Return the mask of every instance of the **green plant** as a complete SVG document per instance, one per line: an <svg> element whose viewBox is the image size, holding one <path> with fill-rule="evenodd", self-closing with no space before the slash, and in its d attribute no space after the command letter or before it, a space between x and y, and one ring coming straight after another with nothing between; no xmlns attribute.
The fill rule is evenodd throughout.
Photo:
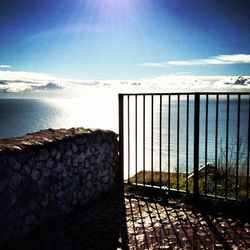
<svg viewBox="0 0 250 250"><path fill-rule="evenodd" d="M245 199L247 195L247 174L247 140L240 139L238 148L239 156L237 161L237 143L232 141L228 146L228 152L226 152L226 147L224 147L221 138L220 144L219 155L216 168L215 162L211 161L209 162L213 162L199 169L199 194L207 194L220 196L228 198L237 198L241 200ZM189 192L193 192L193 176L189 175L187 179L186 173L179 173L179 177L176 172L167 173L169 172L149 171L141 171L128 180L131 184L136 182L140 184L144 183L147 185L158 186L162 185L174 189L184 190ZM238 176L237 173L237 167L238 169ZM236 194L236 189L238 193ZM177 188L178 181L179 183Z"/></svg>

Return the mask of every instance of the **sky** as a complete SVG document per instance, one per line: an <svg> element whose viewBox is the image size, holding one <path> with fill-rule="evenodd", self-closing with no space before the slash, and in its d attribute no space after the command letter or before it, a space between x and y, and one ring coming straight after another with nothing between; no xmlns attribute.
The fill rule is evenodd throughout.
<svg viewBox="0 0 250 250"><path fill-rule="evenodd" d="M231 1L227 0L128 0L22 0L0 0L0 92L31 89L38 91L44 89L58 90L62 89L68 84L81 84L97 86L115 84L115 79L120 83L127 80L131 80L131 84L147 82L155 83L155 80L164 79L166 83L173 81L172 76L176 75L178 81L182 75L191 77L196 76L200 79L206 75L205 83L212 76L220 76L219 82L224 81L234 83L238 78L227 77L250 76L250 2L246 0ZM249 77L244 83L249 83Z"/></svg>

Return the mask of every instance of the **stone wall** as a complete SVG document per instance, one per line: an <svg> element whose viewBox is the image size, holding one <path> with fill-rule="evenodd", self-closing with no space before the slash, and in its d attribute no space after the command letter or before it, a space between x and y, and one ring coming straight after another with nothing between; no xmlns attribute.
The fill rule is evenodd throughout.
<svg viewBox="0 0 250 250"><path fill-rule="evenodd" d="M56 130L49 129L17 138L4 139L0 140L0 247L2 242L15 239L27 234L38 225L45 222L50 219L64 214L68 214L80 205L85 204L97 198L105 192L111 190L118 174L118 145L117 136L114 132L98 130L87 130L80 128L67 130L64 129Z"/></svg>

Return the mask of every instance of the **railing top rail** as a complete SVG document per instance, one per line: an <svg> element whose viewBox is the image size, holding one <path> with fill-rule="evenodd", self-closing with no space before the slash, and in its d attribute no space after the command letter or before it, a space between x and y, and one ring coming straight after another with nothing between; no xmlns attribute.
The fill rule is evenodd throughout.
<svg viewBox="0 0 250 250"><path fill-rule="evenodd" d="M124 96L137 96L141 95L143 96L150 95L193 95L197 94L202 95L250 95L250 92L168 92L162 93L164 92L161 92L157 93L119 93L119 95Z"/></svg>

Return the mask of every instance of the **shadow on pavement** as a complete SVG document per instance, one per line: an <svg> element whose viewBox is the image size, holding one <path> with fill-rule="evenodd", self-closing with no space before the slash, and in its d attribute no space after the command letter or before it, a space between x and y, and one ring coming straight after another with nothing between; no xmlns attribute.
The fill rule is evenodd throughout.
<svg viewBox="0 0 250 250"><path fill-rule="evenodd" d="M104 200L87 209L77 210L78 212L67 218L56 225L44 225L42 230L40 230L26 239L21 240L8 245L5 249L32 250L57 250L99 249L128 249L127 242L126 214L123 193L115 191L109 194Z"/></svg>

